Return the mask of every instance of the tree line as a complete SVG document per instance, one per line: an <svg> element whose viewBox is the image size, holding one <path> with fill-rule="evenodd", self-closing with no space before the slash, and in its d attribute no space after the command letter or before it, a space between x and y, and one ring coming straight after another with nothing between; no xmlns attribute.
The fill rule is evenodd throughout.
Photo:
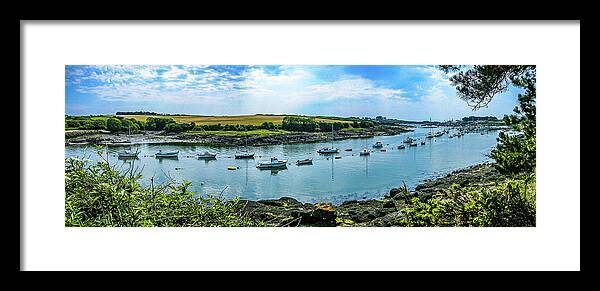
<svg viewBox="0 0 600 291"><path fill-rule="evenodd" d="M286 117L281 124L275 124L272 122L264 122L260 125L224 124L197 125L193 122L187 123L177 123L174 119L165 117L148 117L145 121L137 120L133 118L126 118L122 116L107 117L75 116L67 116L65 122L66 128L76 129L97 130L107 130L113 132L125 132L129 131L134 132L142 130L176 132L197 131L248 131L264 129L267 130L276 130L281 129L296 132L307 132L330 131L333 124L333 130L340 130L346 128L371 128L376 125L370 121L354 121L353 123L335 122L317 122L314 118L292 117Z"/></svg>
<svg viewBox="0 0 600 291"><path fill-rule="evenodd" d="M281 128L288 131L301 132L310 132L327 131L331 131L333 125L333 130L340 130L346 128L371 128L375 126L373 122L369 121L353 121L352 123L342 122L323 122L317 121L313 118L297 117L285 117L282 122Z"/></svg>

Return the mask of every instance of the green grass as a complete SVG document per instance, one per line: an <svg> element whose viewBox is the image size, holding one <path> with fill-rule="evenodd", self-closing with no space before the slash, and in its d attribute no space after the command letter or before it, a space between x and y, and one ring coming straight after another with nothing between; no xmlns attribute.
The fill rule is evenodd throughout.
<svg viewBox="0 0 600 291"><path fill-rule="evenodd" d="M256 135L263 136L288 133L288 131L282 130L272 130L260 129L258 130L254 130L245 132L243 131L190 131L186 133L190 133L193 134L214 135Z"/></svg>
<svg viewBox="0 0 600 291"><path fill-rule="evenodd" d="M274 124L281 124L284 118L288 116L294 116L292 115L258 115L223 116L161 116L139 115L120 115L123 117L144 121L149 117L156 117L171 118L178 123L188 123L193 122L197 125L214 125L219 124L223 125L227 124L234 125L260 125L265 122L271 122ZM323 118L315 118L315 121L328 122L334 122L351 123L351 121Z"/></svg>

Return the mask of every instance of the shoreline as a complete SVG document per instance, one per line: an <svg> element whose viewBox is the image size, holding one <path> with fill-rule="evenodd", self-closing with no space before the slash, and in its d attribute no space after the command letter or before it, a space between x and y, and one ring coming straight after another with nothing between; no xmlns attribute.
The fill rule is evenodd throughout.
<svg viewBox="0 0 600 291"><path fill-rule="evenodd" d="M277 199L255 200L239 200L243 205L242 211L244 214L266 223L270 226L397 226L398 220L405 218L401 210L408 206L411 199L417 197L423 200L427 200L440 190L449 188L452 184L467 185L481 185L488 186L506 178L495 170L493 163L486 162L453 171L443 176L426 180L419 184L413 189L393 188L382 199L349 200L336 205L329 203L304 203L290 197L281 197Z"/></svg>
<svg viewBox="0 0 600 291"><path fill-rule="evenodd" d="M245 145L247 140L248 146L261 146L281 144L310 143L323 142L332 140L329 133L319 132L314 133L310 132L297 132L275 133L267 135L240 135L190 133L186 132L180 133L150 132L149 131L128 135L121 133L104 133L96 131L65 132L65 145L103 145L126 146L144 144L181 144L215 146L240 146ZM415 130L402 127L386 127L378 130L350 131L341 131L337 132L333 140L342 140L358 138L367 138L375 136L390 136L413 131Z"/></svg>

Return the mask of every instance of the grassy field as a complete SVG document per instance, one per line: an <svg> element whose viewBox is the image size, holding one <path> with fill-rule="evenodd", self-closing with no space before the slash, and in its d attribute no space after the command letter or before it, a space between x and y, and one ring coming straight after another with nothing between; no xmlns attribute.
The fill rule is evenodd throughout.
<svg viewBox="0 0 600 291"><path fill-rule="evenodd" d="M274 124L281 124L286 115L251 115L229 116L161 116L139 115L120 115L127 118L133 118L137 120L145 121L149 117L162 117L171 118L179 123L188 123L193 122L197 125L210 125L219 124L223 125L227 124L234 125L260 125L265 122L271 122ZM353 123L350 121L322 118L315 118L315 121L319 122L332 122Z"/></svg>
<svg viewBox="0 0 600 291"><path fill-rule="evenodd" d="M277 134L281 134L288 133L288 131L282 130L272 130L261 129L257 130L253 130L245 132L243 131L188 131L187 133L196 134L221 135L258 135L263 136Z"/></svg>

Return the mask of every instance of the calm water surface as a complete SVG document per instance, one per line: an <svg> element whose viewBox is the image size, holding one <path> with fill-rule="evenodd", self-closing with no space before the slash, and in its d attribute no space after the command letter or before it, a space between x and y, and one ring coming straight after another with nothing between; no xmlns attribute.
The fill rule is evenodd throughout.
<svg viewBox="0 0 600 291"><path fill-rule="evenodd" d="M332 142L249 147L255 154L255 159L233 159L238 147L213 147L189 145L139 145L140 153L139 158L134 160L117 159L116 152L125 147L109 146L109 162L124 170L133 165L142 169L143 178L140 182L144 185L150 185L150 179L154 176L154 183L162 183L171 178L180 182L186 180L192 182L191 190L201 194L220 194L223 190L223 195L230 198L237 197L254 200L279 198L283 196L292 197L304 202L329 202L338 203L351 199L364 199L381 198L392 188L402 185L403 180L411 189L424 180L437 177L457 169L492 160L487 156L496 144L497 131L489 131L484 134L472 133L450 139L447 135L431 139L424 139L430 129L418 128L413 132L399 135L337 141L332 144L340 149L340 153L333 155L321 155L315 152L321 147L330 146ZM65 157L84 157L96 161L101 159L92 146L66 146ZM275 171L256 169L257 161L267 161L272 155L280 159L288 159L287 169ZM407 136L426 141L426 145L396 149ZM175 159L158 159L153 156L160 148L164 151L179 150L179 157ZM200 160L193 156L206 150L218 153L216 160ZM295 160L313 157L313 164L297 166ZM358 152L366 146L373 151L370 156L359 156ZM378 140L384 144L385 153L371 147ZM235 170L227 170L229 166L240 167ZM349 147L353 151L343 151ZM334 159L335 156L341 156L341 159Z"/></svg>

